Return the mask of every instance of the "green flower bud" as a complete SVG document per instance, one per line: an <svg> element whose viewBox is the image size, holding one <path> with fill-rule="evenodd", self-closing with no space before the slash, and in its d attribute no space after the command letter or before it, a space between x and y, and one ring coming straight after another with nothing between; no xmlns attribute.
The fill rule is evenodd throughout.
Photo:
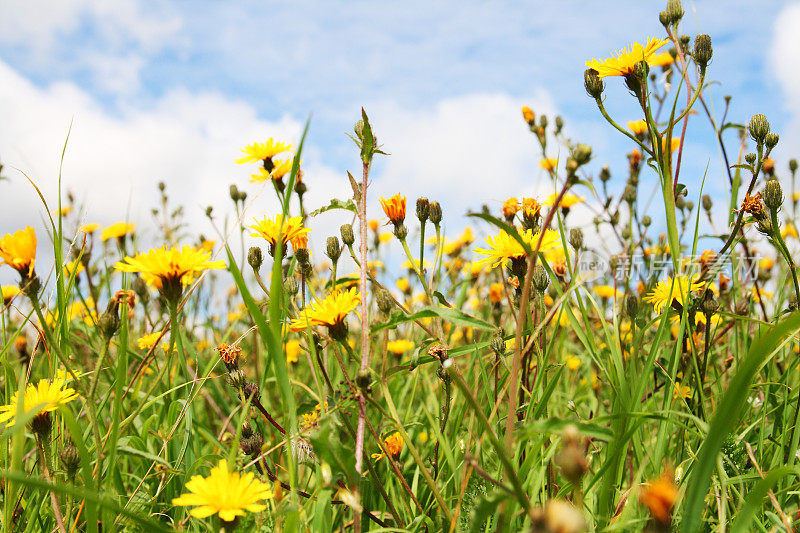
<svg viewBox="0 0 800 533"><path fill-rule="evenodd" d="M598 100L604 91L604 83L595 69L587 69L584 73L584 83L586 91L590 96Z"/></svg>
<svg viewBox="0 0 800 533"><path fill-rule="evenodd" d="M438 226L442 219L442 208L438 202L434 201L435 202L430 202L429 207L429 215L430 219L433 224Z"/></svg>
<svg viewBox="0 0 800 533"><path fill-rule="evenodd" d="M417 217L421 224L428 220L430 213L430 203L428 199L424 197L417 198L416 207L416 211Z"/></svg>
<svg viewBox="0 0 800 533"><path fill-rule="evenodd" d="M327 238L326 254L335 264L339 259L342 251L338 239L335 235Z"/></svg>
<svg viewBox="0 0 800 533"><path fill-rule="evenodd" d="M750 166L754 165L757 156L753 153L749 153L745 155L745 160Z"/></svg>
<svg viewBox="0 0 800 533"><path fill-rule="evenodd" d="M533 283L534 288L542 294L547 288L550 282L549 278L545 269L541 265L537 265L534 270L532 275Z"/></svg>
<svg viewBox="0 0 800 533"><path fill-rule="evenodd" d="M669 24L676 24L683 18L684 12L680 0L668 0L665 11L669 19Z"/></svg>
<svg viewBox="0 0 800 533"><path fill-rule="evenodd" d="M582 248L583 242L583 235L582 231L578 228L574 228L570 230L569 240L569 244L574 248L572 249L578 250Z"/></svg>
<svg viewBox="0 0 800 533"><path fill-rule="evenodd" d="M578 143L572 155L575 160L579 166L586 164L591 159L592 150L590 146L583 144Z"/></svg>
<svg viewBox="0 0 800 533"><path fill-rule="evenodd" d="M506 345L502 335L498 334L492 337L490 345L492 350L497 357L503 357L506 352Z"/></svg>
<svg viewBox="0 0 800 533"><path fill-rule="evenodd" d="M770 133L766 135L765 140L765 144L769 150L771 150L778 144L779 140L779 135L775 133Z"/></svg>
<svg viewBox="0 0 800 533"><path fill-rule="evenodd" d="M601 181L606 182L611 178L611 174L609 169L607 165L600 170L599 177Z"/></svg>
<svg viewBox="0 0 800 533"><path fill-rule="evenodd" d="M397 224L399 225L395 225L393 233L401 241L406 239L408 232L408 231L404 224Z"/></svg>
<svg viewBox="0 0 800 533"><path fill-rule="evenodd" d="M379 289L376 296L378 308L383 315L388 315L391 311L394 305L394 301L388 291L384 289Z"/></svg>
<svg viewBox="0 0 800 533"><path fill-rule="evenodd" d="M713 49L710 36L705 34L696 35L694 47L694 58L698 65L703 69L707 66L713 54Z"/></svg>
<svg viewBox="0 0 800 533"><path fill-rule="evenodd" d="M767 181L764 188L763 197L764 203L768 209L775 210L780 208L784 200L781 185L777 179L772 179Z"/></svg>
<svg viewBox="0 0 800 533"><path fill-rule="evenodd" d="M263 262L263 258L262 251L260 247L254 246L249 249L247 258L248 264L252 267L255 272L258 272Z"/></svg>
<svg viewBox="0 0 800 533"><path fill-rule="evenodd" d="M229 194L231 199L235 202L237 202L239 198L239 191L236 185L232 184L229 189Z"/></svg>
<svg viewBox="0 0 800 533"><path fill-rule="evenodd" d="M347 246L351 246L354 242L354 235L352 225L348 224L345 224L340 227L340 232L343 243Z"/></svg>
<svg viewBox="0 0 800 533"><path fill-rule="evenodd" d="M751 119L748 128L751 138L759 144L763 142L770 131L770 125L764 114L756 114Z"/></svg>
<svg viewBox="0 0 800 533"><path fill-rule="evenodd" d="M119 328L121 323L118 310L119 304L116 298L112 298L108 303L106 311L98 318L98 326L106 340L110 340Z"/></svg>
<svg viewBox="0 0 800 533"><path fill-rule="evenodd" d="M790 172L794 173L797 171L798 167L798 162L796 159L792 158L793 159L790 159L788 164L789 166Z"/></svg>
<svg viewBox="0 0 800 533"><path fill-rule="evenodd" d="M80 465L80 456L78 450L70 439L65 445L59 453L59 458L64 469L67 475L67 479L71 482L73 482L76 474Z"/></svg>
<svg viewBox="0 0 800 533"><path fill-rule="evenodd" d="M705 211L709 211L712 209L713 203L711 198L708 194L704 194L702 198L702 205Z"/></svg>
<svg viewBox="0 0 800 533"><path fill-rule="evenodd" d="M294 254L296 259L298 263L302 265L310 263L310 254L307 248L299 248Z"/></svg>
<svg viewBox="0 0 800 533"><path fill-rule="evenodd" d="M639 305L638 299L635 295L629 294L625 300L625 309L627 314L629 318L635 318L638 312L638 303Z"/></svg>
<svg viewBox="0 0 800 533"><path fill-rule="evenodd" d="M299 291L299 285L297 281L294 277L288 277L284 280L283 287L285 293L291 297L293 297L297 295Z"/></svg>

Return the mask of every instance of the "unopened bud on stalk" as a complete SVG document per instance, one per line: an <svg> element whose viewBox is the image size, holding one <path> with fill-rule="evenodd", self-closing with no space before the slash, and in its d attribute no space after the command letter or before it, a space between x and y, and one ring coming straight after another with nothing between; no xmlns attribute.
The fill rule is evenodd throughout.
<svg viewBox="0 0 800 533"><path fill-rule="evenodd" d="M424 197L419 197L416 202L416 214L421 224L427 221L429 217L430 213L430 203L428 199Z"/></svg>
<svg viewBox="0 0 800 533"><path fill-rule="evenodd" d="M98 318L98 326L104 337L107 340L111 339L120 326L119 308L119 303L116 298L112 298L108 303L106 311Z"/></svg>
<svg viewBox="0 0 800 533"><path fill-rule="evenodd" d="M667 15L670 24L676 24L683 18L684 12L680 0L668 0L666 6L665 12Z"/></svg>
<svg viewBox="0 0 800 533"><path fill-rule="evenodd" d="M490 346L496 356L501 357L505 356L506 350L506 345L502 335L498 333L491 340Z"/></svg>
<svg viewBox="0 0 800 533"><path fill-rule="evenodd" d="M230 198L235 202L237 202L239 198L239 191L236 185L232 184L229 189Z"/></svg>
<svg viewBox="0 0 800 533"><path fill-rule="evenodd" d="M242 370L236 368L236 369L229 371L227 379L231 387L237 390L243 387L246 383L246 376Z"/></svg>
<svg viewBox="0 0 800 533"><path fill-rule="evenodd" d="M352 225L348 224L345 224L340 227L340 232L343 243L347 246L351 246L354 242L354 235Z"/></svg>
<svg viewBox="0 0 800 533"><path fill-rule="evenodd" d="M765 144L768 150L772 150L779 142L779 135L775 133L768 133L765 138Z"/></svg>
<svg viewBox="0 0 800 533"><path fill-rule="evenodd" d="M292 297L298 294L299 290L299 286L296 279L293 277L288 277L284 280L283 287L285 293Z"/></svg>
<svg viewBox="0 0 800 533"><path fill-rule="evenodd" d="M719 307L719 303L714 299L714 296L711 290L707 290L704 296L703 300L701 304L701 309L706 316L708 317L712 315L717 311Z"/></svg>
<svg viewBox="0 0 800 533"><path fill-rule="evenodd" d="M430 202L429 207L429 214L430 220L434 225L438 226L442 219L442 208L438 202L434 201L435 202Z"/></svg>
<svg viewBox="0 0 800 533"><path fill-rule="evenodd" d="M756 157L757 157L755 153L749 153L745 155L745 161L751 166L755 164Z"/></svg>
<svg viewBox="0 0 800 533"><path fill-rule="evenodd" d="M379 309L384 315L388 315L391 311L394 305L394 302L390 294L387 290L383 289L379 289L376 296L377 300L377 304Z"/></svg>
<svg viewBox="0 0 800 533"><path fill-rule="evenodd" d="M683 195L679 195L675 200L675 204L676 208L683 210L686 206L686 201L684 196Z"/></svg>
<svg viewBox="0 0 800 533"><path fill-rule="evenodd" d="M408 231L404 224L400 224L395 226L393 232L396 237L400 240L402 241L406 239L408 232Z"/></svg>
<svg viewBox="0 0 800 533"><path fill-rule="evenodd" d="M588 145L578 143L573 153L573 157L579 166L583 165L589 162L592 152L592 148Z"/></svg>
<svg viewBox="0 0 800 533"><path fill-rule="evenodd" d="M364 392L368 392L372 381L371 375L369 369L359 369L359 370L356 376L356 383L359 388Z"/></svg>
<svg viewBox="0 0 800 533"><path fill-rule="evenodd" d="M748 128L751 138L760 144L764 142L767 135L770 131L770 125L764 114L755 114L751 119Z"/></svg>
<svg viewBox="0 0 800 533"><path fill-rule="evenodd" d="M648 227L650 226L652 221L650 216L644 216L642 219L642 223L644 227Z"/></svg>
<svg viewBox="0 0 800 533"><path fill-rule="evenodd" d="M629 318L635 318L638 312L638 299L634 294L629 294L625 300L625 309L627 314Z"/></svg>
<svg viewBox="0 0 800 533"><path fill-rule="evenodd" d="M564 124L563 118L559 115L555 117L555 129L554 133L557 135L558 134L562 131Z"/></svg>
<svg viewBox="0 0 800 533"><path fill-rule="evenodd" d="M570 230L569 240L569 244L576 250L581 250L583 243L583 235L582 231L578 228L574 228Z"/></svg>
<svg viewBox="0 0 800 533"><path fill-rule="evenodd" d="M59 457L62 465L67 474L67 478L70 482L74 482L75 476L80 465L80 456L78 450L70 439L65 445L59 453Z"/></svg>
<svg viewBox="0 0 800 533"><path fill-rule="evenodd" d="M764 203L769 210L775 210L781 207L784 200L781 186L777 179L772 179L766 182L763 195Z"/></svg>
<svg viewBox="0 0 800 533"><path fill-rule="evenodd" d="M249 436L244 436L244 432L243 430L240 446L243 452L247 455L252 457L256 456L260 453L263 443L263 437L260 432L251 432Z"/></svg>
<svg viewBox="0 0 800 533"><path fill-rule="evenodd" d="M637 190L635 186L631 185L627 185L624 190L622 198L625 202L631 204L635 202L637 197Z"/></svg>
<svg viewBox="0 0 800 533"><path fill-rule="evenodd" d="M333 261L334 265L339 259L341 255L341 249L338 238L336 236L332 236L327 238L326 255Z"/></svg>
<svg viewBox="0 0 800 533"><path fill-rule="evenodd" d="M585 88L588 94L595 99L599 99L604 90L604 83L595 69L587 69L584 73L584 82Z"/></svg>
<svg viewBox="0 0 800 533"><path fill-rule="evenodd" d="M606 182L611 178L611 174L609 169L607 165L600 170L599 177L601 181Z"/></svg>
<svg viewBox="0 0 800 533"><path fill-rule="evenodd" d="M300 248L295 251L295 257L300 265L310 264L310 254L307 248Z"/></svg>
<svg viewBox="0 0 800 533"><path fill-rule="evenodd" d="M694 47L694 58L701 69L705 69L709 62L713 54L713 49L710 36L705 34L696 35Z"/></svg>
<svg viewBox="0 0 800 533"><path fill-rule="evenodd" d="M798 167L798 162L796 159L792 158L793 159L790 159L788 164L790 172L794 173L797 171Z"/></svg>
<svg viewBox="0 0 800 533"><path fill-rule="evenodd" d="M548 286L550 281L546 271L541 265L537 265L534 270L532 275L533 285L536 289L538 291L542 293L546 290Z"/></svg>
<svg viewBox="0 0 800 533"><path fill-rule="evenodd" d="M712 209L713 203L711 198L708 194L704 194L702 198L702 205L704 210L708 212Z"/></svg>
<svg viewBox="0 0 800 533"><path fill-rule="evenodd" d="M248 264L252 267L255 272L258 272L263 262L263 257L262 250L258 246L254 246L249 249L247 258Z"/></svg>
<svg viewBox="0 0 800 533"><path fill-rule="evenodd" d="M749 313L749 308L750 304L749 297L739 300L736 304L734 310L735 314L741 316L747 316Z"/></svg>

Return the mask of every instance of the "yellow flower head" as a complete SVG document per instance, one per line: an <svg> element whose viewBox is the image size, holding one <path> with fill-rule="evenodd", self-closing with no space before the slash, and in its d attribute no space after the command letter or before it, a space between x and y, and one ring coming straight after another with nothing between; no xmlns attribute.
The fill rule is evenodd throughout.
<svg viewBox="0 0 800 533"><path fill-rule="evenodd" d="M4 305L8 305L14 297L15 297L22 292L17 286L9 285L5 285L1 287L1 288Z"/></svg>
<svg viewBox="0 0 800 533"><path fill-rule="evenodd" d="M265 217L262 221L255 220L255 225L247 226L256 231L250 235L256 237L262 237L274 246L279 241L285 246L286 242L291 242L295 251L301 247L305 247L307 243L307 233L311 231L309 228L305 228L302 223L302 217L298 216L288 218L284 223L282 214L278 214L273 220Z"/></svg>
<svg viewBox="0 0 800 533"><path fill-rule="evenodd" d="M567 209L578 203L581 203L585 201L585 196L578 197L574 193L568 192L563 195L559 207ZM552 206L558 196L554 193L549 195L543 203L545 205Z"/></svg>
<svg viewBox="0 0 800 533"><path fill-rule="evenodd" d="M639 494L639 500L642 505L648 509L650 513L655 519L663 524L668 524L671 520L672 512L673 508L679 497L679 491L671 477L666 471L659 479L650 481Z"/></svg>
<svg viewBox="0 0 800 533"><path fill-rule="evenodd" d="M266 142L262 143L256 142L250 145L245 146L241 151L246 155L236 160L238 164L263 161L272 158L276 155L291 150L292 145L280 142L275 142L273 138L269 138Z"/></svg>
<svg viewBox="0 0 800 533"><path fill-rule="evenodd" d="M183 285L191 283L196 275L208 269L222 269L226 267L224 261L210 261L211 253L185 245L180 249L176 246L168 249L164 246L139 253L134 257L128 256L114 265L115 269L124 272L138 272L146 283L162 291L171 298L177 298L180 294Z"/></svg>
<svg viewBox="0 0 800 533"><path fill-rule="evenodd" d="M592 290L602 298L613 298L621 296L621 292L613 287L609 285L601 285L596 287Z"/></svg>
<svg viewBox="0 0 800 533"><path fill-rule="evenodd" d="M531 124L535 121L535 114L530 107L526 106L523 106L521 110L522 112L523 117L526 122L526 123Z"/></svg>
<svg viewBox="0 0 800 533"><path fill-rule="evenodd" d="M558 160L554 158L544 158L539 163L540 167L544 169L549 172L556 168Z"/></svg>
<svg viewBox="0 0 800 533"><path fill-rule="evenodd" d="M262 183L271 179L274 180L280 180L287 174L290 172L293 164L293 159L276 160L273 162L274 166L272 171L268 171L262 166L258 167L257 173L251 175L250 183Z"/></svg>
<svg viewBox="0 0 800 533"><path fill-rule="evenodd" d="M124 237L129 234L132 234L135 230L135 224L124 222L117 222L103 229L101 233L101 241L106 241L113 238L119 239Z"/></svg>
<svg viewBox="0 0 800 533"><path fill-rule="evenodd" d="M526 251L521 244L513 237L504 231L501 231L496 237L486 237L486 242L489 248L475 248L475 252L485 257L476 262L483 264L490 264L492 268L505 264L508 259L524 257ZM546 230L540 247L538 252L545 252L555 247L561 239L559 235L556 231L550 230ZM530 229L522 232L520 235L523 241L527 243L532 249L535 249L540 237L540 233L533 233Z"/></svg>
<svg viewBox="0 0 800 533"><path fill-rule="evenodd" d="M77 398L77 393L71 388L65 387L67 379L63 371L58 373L53 380L41 379L37 385L29 383L24 392L22 411L26 413L35 412L39 414L55 411L59 407ZM5 422L7 427L14 426L18 405L18 396L16 392L11 399L11 403L0 407L0 423Z"/></svg>
<svg viewBox="0 0 800 533"><path fill-rule="evenodd" d="M671 139L670 148L670 152L674 152L680 147L681 143L680 138L674 137ZM662 139L662 150L666 151L666 137L665 137L663 138Z"/></svg>
<svg viewBox="0 0 800 533"><path fill-rule="evenodd" d="M686 385L681 384L680 382L675 382L673 389L673 399L690 399L692 395L692 392L690 387Z"/></svg>
<svg viewBox="0 0 800 533"><path fill-rule="evenodd" d="M348 290L337 289L331 292L322 299L311 303L300 312L300 316L291 323L290 329L295 332L304 330L309 326L317 326L322 325L332 327L338 327L342 325L347 315L358 307L362 298L355 287Z"/></svg>
<svg viewBox="0 0 800 533"><path fill-rule="evenodd" d="M161 331L157 331L152 333L146 334L141 337L137 339L137 344L140 349L145 350L149 350L155 346L161 336Z"/></svg>
<svg viewBox="0 0 800 533"><path fill-rule="evenodd" d="M647 122L644 120L639 120L635 121L628 121L627 125L629 129L633 134L637 136L641 136L645 134L648 130L647 126Z"/></svg>
<svg viewBox="0 0 800 533"><path fill-rule="evenodd" d="M89 223L83 225L79 227L79 232L90 234L94 233L101 226L97 223Z"/></svg>
<svg viewBox="0 0 800 533"><path fill-rule="evenodd" d="M502 283L494 283L489 286L489 299L491 303L496 304L500 304L504 296L504 288Z"/></svg>
<svg viewBox="0 0 800 533"><path fill-rule="evenodd" d="M380 202L384 212L391 222L397 226L403 223L406 215L406 198L399 193L387 199L382 197L381 196Z"/></svg>
<svg viewBox="0 0 800 533"><path fill-rule="evenodd" d="M273 498L273 494L269 485L255 478L253 473L246 473L242 475L228 470L227 462L223 459L219 461L218 466L211 469L209 476L204 478L199 475L192 476L191 480L185 485L188 492L172 500L173 505L182 506L197 506L189 512L195 518L205 518L217 513L223 521L231 521L238 516L245 516L245 511L254 512L259 512L267 508L260 501Z"/></svg>
<svg viewBox="0 0 800 533"><path fill-rule="evenodd" d="M398 457L403 448L404 444L403 438L399 432L396 432L389 435L385 438L383 443L386 450L394 457ZM380 453L372 454L371 457L377 461L387 456L382 452Z"/></svg>
<svg viewBox="0 0 800 533"><path fill-rule="evenodd" d="M410 293L411 289L410 284L407 278L399 278L396 282L396 287L404 293Z"/></svg>
<svg viewBox="0 0 800 533"><path fill-rule="evenodd" d="M285 347L285 351L287 363L297 363L300 350L300 342L296 339L291 339L286 342Z"/></svg>
<svg viewBox="0 0 800 533"><path fill-rule="evenodd" d="M781 229L781 234L782 238L787 239L785 238L790 237L798 238L798 232L794 224L785 224Z"/></svg>
<svg viewBox="0 0 800 533"><path fill-rule="evenodd" d="M398 355L401 355L406 352L412 349L416 346L414 342L406 339L398 339L400 340L389 341L387 344L387 350L391 353Z"/></svg>
<svg viewBox="0 0 800 533"><path fill-rule="evenodd" d="M34 229L29 226L24 229L16 231L12 234L7 234L0 238L0 258L4 261L0 264L7 264L19 272L23 278L27 278L33 275L35 261L37 240Z"/></svg>
<svg viewBox="0 0 800 533"><path fill-rule="evenodd" d="M703 287L703 283L698 280L698 276L694 276L691 281L687 275L682 275L675 278L667 277L664 281L659 281L654 289L649 294L645 296L644 301L653 304L656 313L661 313L665 306L670 306L675 302L682 306L688 297L690 292L699 290Z"/></svg>
<svg viewBox="0 0 800 533"><path fill-rule="evenodd" d="M539 215L542 205L536 199L532 198L523 198L522 207L523 213L526 218L532 219Z"/></svg>
<svg viewBox="0 0 800 533"><path fill-rule="evenodd" d="M71 277L74 272L75 276L81 273L85 268L81 261L77 257L74 261L69 262L64 265L64 271L66 276Z"/></svg>
<svg viewBox="0 0 800 533"><path fill-rule="evenodd" d="M611 76L624 76L633 72L635 64L641 61L645 61L652 65L658 62L664 61L662 57L656 57L656 52L670 41L666 39L659 39L650 37L645 46L635 42L631 46L621 50L611 57L607 59L601 60L593 59L586 62L586 66L597 71L600 78Z"/></svg>
<svg viewBox="0 0 800 533"><path fill-rule="evenodd" d="M516 197L511 197L504 201L502 208L502 212L504 217L509 218L513 217L520 209L520 203Z"/></svg>

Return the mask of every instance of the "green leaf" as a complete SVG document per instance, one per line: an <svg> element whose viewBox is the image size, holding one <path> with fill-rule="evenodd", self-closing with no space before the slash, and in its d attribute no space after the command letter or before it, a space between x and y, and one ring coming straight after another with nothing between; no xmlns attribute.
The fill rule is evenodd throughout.
<svg viewBox="0 0 800 533"><path fill-rule="evenodd" d="M337 199L332 199L329 204L311 212L308 216L313 217L328 211L338 209L350 211L354 213L357 212L355 204L351 198L345 201Z"/></svg>

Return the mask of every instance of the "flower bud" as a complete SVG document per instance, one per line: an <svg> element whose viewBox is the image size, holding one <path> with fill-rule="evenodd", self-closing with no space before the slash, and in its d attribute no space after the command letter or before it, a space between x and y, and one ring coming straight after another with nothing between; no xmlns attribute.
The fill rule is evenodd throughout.
<svg viewBox="0 0 800 533"><path fill-rule="evenodd" d="M585 144L578 143L572 155L575 160L579 166L583 165L589 162L591 157L592 151L591 147Z"/></svg>
<svg viewBox="0 0 800 533"><path fill-rule="evenodd" d="M765 115L761 114L752 115L748 128L751 138L758 143L763 143L767 135L770 131L770 125Z"/></svg>
<svg viewBox="0 0 800 533"><path fill-rule="evenodd" d="M546 271L541 265L537 265L534 270L532 276L533 284L537 291L542 293L546 290L548 286L550 281Z"/></svg>
<svg viewBox="0 0 800 533"><path fill-rule="evenodd" d="M749 298L739 299L736 304L734 310L735 314L741 316L748 316L749 312L750 303Z"/></svg>
<svg viewBox="0 0 800 533"><path fill-rule="evenodd" d="M529 106L523 106L521 110L524 120L531 126L535 125L535 114Z"/></svg>
<svg viewBox="0 0 800 533"><path fill-rule="evenodd" d="M435 201L434 202L430 202L429 207L429 211L430 209L429 215L431 222L435 225L439 225L442 219L442 210L440 204Z"/></svg>
<svg viewBox="0 0 800 533"><path fill-rule="evenodd" d="M300 265L306 265L310 263L310 254L307 248L300 248L295 251L295 257Z"/></svg>
<svg viewBox="0 0 800 533"><path fill-rule="evenodd" d="M609 169L607 165L600 170L599 177L601 181L606 182L611 178L611 174Z"/></svg>
<svg viewBox="0 0 800 533"><path fill-rule="evenodd" d="M680 0L668 0L666 6L665 12L669 19L669 24L676 24L683 18L684 12Z"/></svg>
<svg viewBox="0 0 800 533"><path fill-rule="evenodd" d="M705 211L709 211L712 209L713 203L710 196L708 194L704 194L702 198L702 204L703 208Z"/></svg>
<svg viewBox="0 0 800 533"><path fill-rule="evenodd" d="M705 69L713 54L713 49L710 36L706 34L696 35L694 47L694 59L701 69Z"/></svg>
<svg viewBox="0 0 800 533"><path fill-rule="evenodd" d="M428 199L424 197L417 198L416 207L416 214L421 224L428 220L430 213L430 203Z"/></svg>
<svg viewBox="0 0 800 533"><path fill-rule="evenodd" d="M555 117L555 129L554 133L557 135L558 134L562 131L564 125L564 121L562 117L559 115Z"/></svg>
<svg viewBox="0 0 800 533"><path fill-rule="evenodd" d="M246 384L246 377L243 371L238 368L233 370L228 373L227 380L230 386L237 390L242 387Z"/></svg>
<svg viewBox="0 0 800 533"><path fill-rule="evenodd" d="M637 190L635 186L631 185L627 185L624 190L622 197L623 200L628 203L631 204L635 202L637 197Z"/></svg>
<svg viewBox="0 0 800 533"><path fill-rule="evenodd" d="M293 277L289 277L284 280L283 287L285 293L292 297L298 294L299 290L299 286L296 279Z"/></svg>
<svg viewBox="0 0 800 533"><path fill-rule="evenodd" d="M659 13L659 21L662 25L666 27L670 25L671 21L671 19L670 15L667 11L663 11Z"/></svg>
<svg viewBox="0 0 800 533"><path fill-rule="evenodd" d="M757 157L755 153L749 153L745 155L745 161L751 166L755 164L756 157Z"/></svg>
<svg viewBox="0 0 800 533"><path fill-rule="evenodd" d="M354 242L354 235L352 225L348 224L341 225L340 231L342 242L347 246L351 246Z"/></svg>
<svg viewBox="0 0 800 533"><path fill-rule="evenodd" d="M645 215L642 219L642 223L644 227L648 227L650 226L652 221L650 216Z"/></svg>
<svg viewBox="0 0 800 533"><path fill-rule="evenodd" d="M239 198L239 191L236 185L232 184L229 189L229 194L231 199L235 202L237 202Z"/></svg>
<svg viewBox="0 0 800 533"><path fill-rule="evenodd" d="M106 310L98 319L98 326L104 337L107 340L111 339L120 326L119 308L119 301L114 298L109 301Z"/></svg>
<svg viewBox="0 0 800 533"><path fill-rule="evenodd" d="M569 239L569 243L576 251L582 248L583 242L583 235L582 231L578 228L574 228L570 230Z"/></svg>
<svg viewBox="0 0 800 533"><path fill-rule="evenodd" d="M793 159L790 159L788 164L789 166L790 172L794 173L797 171L798 167L798 162L796 159L792 158Z"/></svg>
<svg viewBox="0 0 800 533"><path fill-rule="evenodd" d="M260 432L251 432L250 436L244 437L244 430L240 443L240 447L245 454L252 457L256 456L260 453L263 443L263 437Z"/></svg>
<svg viewBox="0 0 800 533"><path fill-rule="evenodd" d="M772 179L766 182L763 195L764 203L766 207L772 210L776 210L782 205L784 200L781 186L777 179Z"/></svg>
<svg viewBox="0 0 800 533"><path fill-rule="evenodd" d="M402 241L406 239L408 232L408 231L404 224L399 224L394 227L393 233L398 239Z"/></svg>
<svg viewBox="0 0 800 533"><path fill-rule="evenodd" d="M638 298L633 294L629 294L625 300L625 309L627 314L629 318L635 318L638 312Z"/></svg>
<svg viewBox="0 0 800 533"><path fill-rule="evenodd" d="M255 272L258 272L263 262L263 258L262 251L260 247L254 246L249 249L247 258L248 264L252 267Z"/></svg>
<svg viewBox="0 0 800 533"><path fill-rule="evenodd" d="M604 90L604 83L595 69L587 69L584 73L584 83L586 91L590 96L598 100Z"/></svg>
<svg viewBox="0 0 800 533"><path fill-rule="evenodd" d="M704 296L703 300L701 304L701 309L706 316L710 316L714 314L719 308L719 304L714 298L714 296L711 290L707 290Z"/></svg>
<svg viewBox="0 0 800 533"><path fill-rule="evenodd" d="M765 144L768 149L771 150L778 144L779 140L779 135L775 133L768 133L765 138Z"/></svg>
<svg viewBox="0 0 800 533"><path fill-rule="evenodd" d="M356 383L359 388L363 391L368 391L372 380L371 375L369 369L361 368L358 372L356 376Z"/></svg>
<svg viewBox="0 0 800 533"><path fill-rule="evenodd" d="M376 296L378 308L383 315L388 315L391 311L394 305L394 301L388 291L384 289L379 289Z"/></svg>
<svg viewBox="0 0 800 533"><path fill-rule="evenodd" d="M67 475L67 479L72 482L73 482L78 469L80 465L80 456L78 450L70 439L65 445L59 453L59 457L62 465Z"/></svg>
<svg viewBox="0 0 800 533"><path fill-rule="evenodd" d="M341 255L341 249L338 238L336 236L332 236L327 238L326 255L335 263L338 261Z"/></svg>

